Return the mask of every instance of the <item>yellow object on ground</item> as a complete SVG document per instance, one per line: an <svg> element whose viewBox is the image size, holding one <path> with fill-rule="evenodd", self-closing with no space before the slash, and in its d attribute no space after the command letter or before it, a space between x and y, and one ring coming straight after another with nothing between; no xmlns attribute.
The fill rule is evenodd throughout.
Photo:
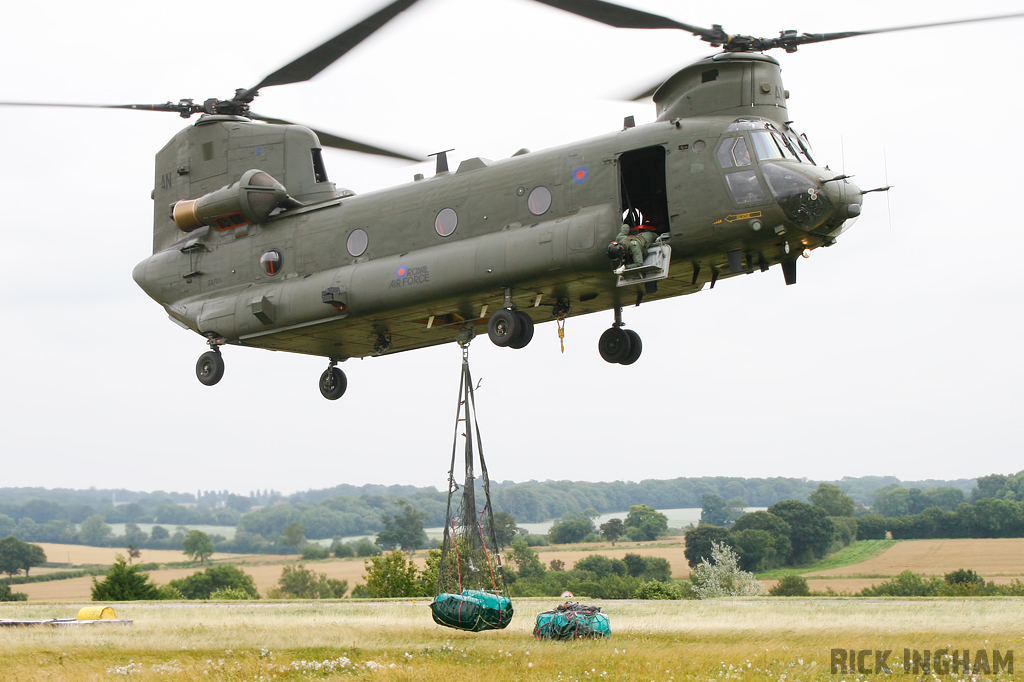
<svg viewBox="0 0 1024 682"><path fill-rule="evenodd" d="M89 606L81 608L76 616L78 621L87 620L114 619L118 618L112 607Z"/></svg>

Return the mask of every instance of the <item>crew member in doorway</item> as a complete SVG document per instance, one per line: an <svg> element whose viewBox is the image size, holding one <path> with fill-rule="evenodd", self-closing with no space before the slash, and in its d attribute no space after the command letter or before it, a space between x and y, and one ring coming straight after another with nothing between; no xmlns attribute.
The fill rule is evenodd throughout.
<svg viewBox="0 0 1024 682"><path fill-rule="evenodd" d="M624 266L626 270L642 266L648 249L656 240L658 236L657 228L649 218L645 218L640 224L633 228L627 223L622 225L616 240L625 250Z"/></svg>

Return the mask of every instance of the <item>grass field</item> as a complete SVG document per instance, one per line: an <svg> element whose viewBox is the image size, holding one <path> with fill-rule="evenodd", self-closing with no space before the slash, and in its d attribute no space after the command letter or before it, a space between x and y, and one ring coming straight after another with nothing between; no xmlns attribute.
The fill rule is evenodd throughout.
<svg viewBox="0 0 1024 682"><path fill-rule="evenodd" d="M829 673L831 648L893 650L887 663L899 672L904 647L920 651L948 648L1005 652L1021 645L1021 599L927 600L807 600L759 599L694 602L597 602L611 618L612 638L598 641L538 642L531 637L536 614L555 606L555 600L516 600L516 615L507 630L472 634L433 625L425 601L215 604L137 603L114 605L120 617L134 619L134 625L56 629L45 627L0 629L0 680L216 679L237 680L361 679L422 681L585 680L773 680L778 681L856 679ZM0 604L0 619L72 616L74 607Z"/></svg>

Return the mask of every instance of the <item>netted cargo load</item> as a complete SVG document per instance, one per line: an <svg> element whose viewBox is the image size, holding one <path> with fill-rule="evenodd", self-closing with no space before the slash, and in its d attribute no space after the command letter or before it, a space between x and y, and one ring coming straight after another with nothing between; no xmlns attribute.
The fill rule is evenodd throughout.
<svg viewBox="0 0 1024 682"><path fill-rule="evenodd" d="M606 638L611 636L609 616L601 612L601 608L575 603L567 603L538 615L534 635L537 639L552 640L569 640L591 638Z"/></svg>
<svg viewBox="0 0 1024 682"><path fill-rule="evenodd" d="M504 579L499 547L496 540L489 490L489 482L476 415L473 386L468 363L468 349L464 345L462 375L449 480L448 506L435 597L430 606L434 621L440 625L474 632L507 627L513 615L513 608ZM464 466L462 487L456 482L456 461L461 444L463 457L459 463ZM475 469L476 459L480 468L480 487L478 491Z"/></svg>
<svg viewBox="0 0 1024 682"><path fill-rule="evenodd" d="M434 620L442 625L463 630L476 631L504 628L509 622L513 613L511 601L507 597L483 591L471 590L464 590L461 595L444 593L437 596L431 606Z"/></svg>

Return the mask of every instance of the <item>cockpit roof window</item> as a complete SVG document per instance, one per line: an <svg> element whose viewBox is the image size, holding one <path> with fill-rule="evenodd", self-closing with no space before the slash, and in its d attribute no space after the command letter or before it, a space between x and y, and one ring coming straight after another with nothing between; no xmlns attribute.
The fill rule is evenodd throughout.
<svg viewBox="0 0 1024 682"><path fill-rule="evenodd" d="M727 128L727 132L746 130L762 130L768 128L773 128L770 122L765 119L754 117L740 117L732 122Z"/></svg>

